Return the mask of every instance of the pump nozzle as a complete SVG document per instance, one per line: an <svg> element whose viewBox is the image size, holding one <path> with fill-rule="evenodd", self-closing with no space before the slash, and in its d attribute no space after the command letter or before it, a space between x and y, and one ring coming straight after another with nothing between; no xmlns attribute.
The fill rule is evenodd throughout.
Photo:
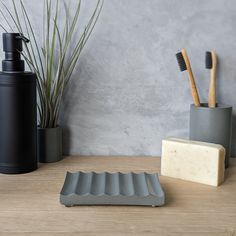
<svg viewBox="0 0 236 236"><path fill-rule="evenodd" d="M22 34L18 35L20 36L16 36L17 39L21 39L22 40L26 43L29 43L31 41Z"/></svg>

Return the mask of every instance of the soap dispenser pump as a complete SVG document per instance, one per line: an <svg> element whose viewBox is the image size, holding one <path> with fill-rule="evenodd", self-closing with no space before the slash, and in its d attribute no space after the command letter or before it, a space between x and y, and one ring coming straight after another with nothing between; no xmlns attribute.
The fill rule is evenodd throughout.
<svg viewBox="0 0 236 236"><path fill-rule="evenodd" d="M25 67L24 60L21 59L22 45L23 41L28 42L28 39L19 33L3 33L3 50L5 53L5 60L2 61L2 72L0 72L0 173L12 174L25 173L37 169L37 152L36 148L37 126L36 89L36 76L34 73L25 71Z"/></svg>

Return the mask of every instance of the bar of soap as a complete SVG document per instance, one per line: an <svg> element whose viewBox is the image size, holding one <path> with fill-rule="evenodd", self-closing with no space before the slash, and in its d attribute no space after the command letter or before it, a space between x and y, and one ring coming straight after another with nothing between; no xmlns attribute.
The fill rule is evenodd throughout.
<svg viewBox="0 0 236 236"><path fill-rule="evenodd" d="M194 141L182 139L170 138L162 141L161 175L162 175L181 179L209 185L216 186L220 185L224 180L224 174L225 168L224 164L225 156L225 150L222 145L203 142Z"/></svg>

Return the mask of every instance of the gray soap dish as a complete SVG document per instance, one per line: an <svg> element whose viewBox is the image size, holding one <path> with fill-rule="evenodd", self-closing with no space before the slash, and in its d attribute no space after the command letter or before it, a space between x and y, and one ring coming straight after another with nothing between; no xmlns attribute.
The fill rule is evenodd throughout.
<svg viewBox="0 0 236 236"><path fill-rule="evenodd" d="M160 206L164 204L165 197L158 178L158 174L149 174L144 172L140 173L135 173L131 172L127 173L122 173L118 172L114 173L102 172L103 173L87 172L80 172L73 173L67 172L64 184L60 194L60 203L66 206L83 205L143 205Z"/></svg>

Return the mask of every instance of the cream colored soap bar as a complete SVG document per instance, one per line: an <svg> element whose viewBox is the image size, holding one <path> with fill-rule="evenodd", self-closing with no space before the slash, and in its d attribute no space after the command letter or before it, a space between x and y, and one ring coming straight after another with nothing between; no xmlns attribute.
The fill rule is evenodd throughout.
<svg viewBox="0 0 236 236"><path fill-rule="evenodd" d="M194 141L187 140L183 139L171 138L162 141L161 175L162 175L181 179L201 183L216 186L220 185L224 180L224 174L225 168L224 164L225 156L225 150L223 146L216 144Z"/></svg>

